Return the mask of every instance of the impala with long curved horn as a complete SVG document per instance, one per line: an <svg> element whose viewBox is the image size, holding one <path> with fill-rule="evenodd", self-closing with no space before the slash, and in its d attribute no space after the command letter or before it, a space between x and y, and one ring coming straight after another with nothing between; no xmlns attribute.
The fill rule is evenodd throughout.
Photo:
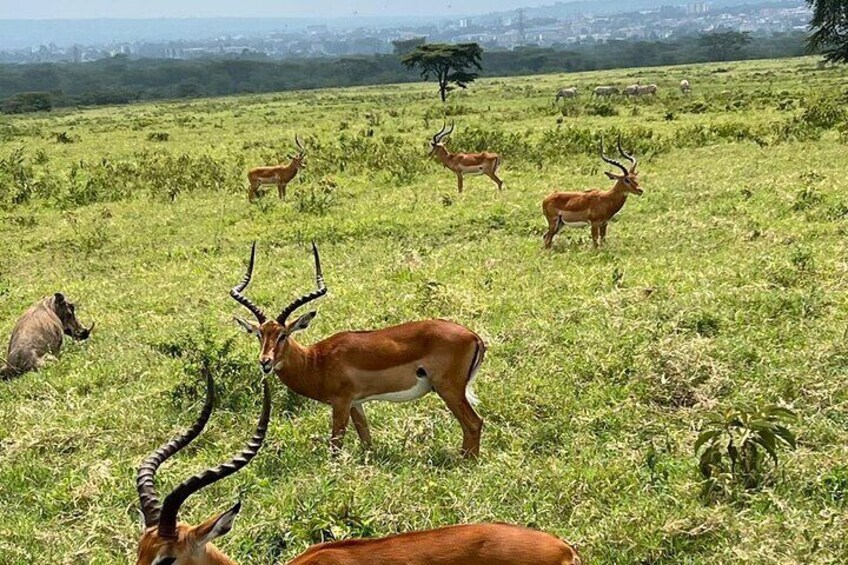
<svg viewBox="0 0 848 565"><path fill-rule="evenodd" d="M213 546L213 540L229 532L240 509L240 501L226 511L196 526L192 526L178 522L178 513L182 505L189 496L245 467L257 454L265 438L271 410L270 388L267 380L263 382L263 402L261 415L254 434L240 453L227 462L186 479L171 492L161 504L154 483L158 468L168 459L184 448L199 435L205 426L213 409L214 401L214 384L211 375L206 376L206 398L199 417L189 429L163 445L143 462L137 473L137 488L144 521L144 530L138 546L137 565L235 565L235 563Z"/></svg>
<svg viewBox="0 0 848 565"><path fill-rule="evenodd" d="M295 134L295 140L298 151L296 155L290 156L291 161L288 165L262 166L253 168L248 171L248 179L250 184L248 196L249 201L253 202L258 195L261 185L277 185L280 199L284 199L286 195L286 187L297 174L300 169L306 168L305 159L305 150L298 136Z"/></svg>
<svg viewBox="0 0 848 565"><path fill-rule="evenodd" d="M472 406L476 399L473 393L472 382L484 358L485 344L477 334L458 324L444 320L427 320L408 323L373 331L349 331L336 334L310 346L301 345L292 336L297 332L305 330L316 315L314 310L291 321L287 320L297 309L323 296L326 292L317 245L312 244L317 289L294 300L275 318L269 319L260 308L242 294L251 279L255 262L256 246L254 241L245 276L229 294L254 315L258 323L235 318L245 332L257 336L260 343L259 363L264 374L276 372L281 381L294 392L332 406L331 445L335 453L340 449L348 423L352 421L361 441L366 447L371 445L371 437L363 406L367 402L377 400L400 402L415 400L432 391L440 396L461 425L463 433L462 455L469 457L478 456L483 422Z"/></svg>
<svg viewBox="0 0 848 565"><path fill-rule="evenodd" d="M430 155L434 155L444 166L454 172L457 177L458 193L463 191L463 176L484 174L495 182L499 190L503 188L503 182L497 175L501 162L499 155L490 152L474 153L452 153L446 148L445 141L454 130L453 122L448 130L445 123L442 129L434 135L430 143L431 148Z"/></svg>
<svg viewBox="0 0 848 565"><path fill-rule="evenodd" d="M600 153L603 161L618 168L622 174L604 172L608 178L615 181L615 185L608 191L592 190L581 192L555 192L545 198L542 205L543 211L548 223L548 230L544 237L545 248L550 248L554 237L563 226L591 226L592 239L595 247L605 240L608 222L616 215L626 202L628 194L643 195L643 190L638 182L637 159L623 150L619 135L618 146L620 154L631 163L630 170L618 161L610 158L604 153L603 138L601 142Z"/></svg>

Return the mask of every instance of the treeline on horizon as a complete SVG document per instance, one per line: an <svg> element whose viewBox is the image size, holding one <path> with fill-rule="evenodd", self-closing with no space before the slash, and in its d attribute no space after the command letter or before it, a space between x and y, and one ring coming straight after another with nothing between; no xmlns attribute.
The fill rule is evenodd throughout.
<svg viewBox="0 0 848 565"><path fill-rule="evenodd" d="M298 59L275 61L242 58L185 60L136 59L120 56L88 63L50 63L0 66L0 111L7 113L48 110L52 107L121 104L138 101L222 96L243 93L258 93L330 87L357 86L421 81L419 74L403 67L395 54L334 59ZM801 31L763 36L751 36L749 42L728 50L705 35L666 41L621 40L563 46L558 48L523 47L510 51L485 51L482 60L484 77L587 71L620 68L670 65L731 60L796 57L807 53L806 34Z"/></svg>

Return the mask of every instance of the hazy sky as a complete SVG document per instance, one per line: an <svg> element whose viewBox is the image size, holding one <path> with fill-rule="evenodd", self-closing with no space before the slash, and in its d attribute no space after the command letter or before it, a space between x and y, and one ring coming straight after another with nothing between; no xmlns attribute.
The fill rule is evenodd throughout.
<svg viewBox="0 0 848 565"><path fill-rule="evenodd" d="M445 16L484 13L520 7L552 4L555 0L429 0L419 1L403 0L399 1L379 0L304 0L295 2L290 0L51 0L0 0L0 19L126 18L191 17L222 17L226 16L261 17L333 17L357 15L374 16L414 15L421 16Z"/></svg>

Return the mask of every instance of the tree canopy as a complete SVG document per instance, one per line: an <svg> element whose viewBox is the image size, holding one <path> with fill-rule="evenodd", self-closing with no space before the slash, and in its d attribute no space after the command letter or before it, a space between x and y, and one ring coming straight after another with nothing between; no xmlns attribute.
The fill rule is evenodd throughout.
<svg viewBox="0 0 848 565"><path fill-rule="evenodd" d="M809 39L809 47L814 50L821 50L828 62L848 62L848 0L806 0L813 10L813 16L810 24L814 31Z"/></svg>
<svg viewBox="0 0 848 565"><path fill-rule="evenodd" d="M426 44L418 46L414 51L402 57L401 63L409 68L418 67L425 81L434 76L439 84L439 91L441 99L445 102L448 92L458 87L464 89L480 75L471 69L482 71L481 59L483 50L477 43L463 43L461 44Z"/></svg>

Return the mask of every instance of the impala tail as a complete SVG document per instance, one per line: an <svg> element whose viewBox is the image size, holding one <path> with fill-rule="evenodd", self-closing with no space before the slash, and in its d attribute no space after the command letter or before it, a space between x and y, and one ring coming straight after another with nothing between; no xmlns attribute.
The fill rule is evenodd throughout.
<svg viewBox="0 0 848 565"><path fill-rule="evenodd" d="M473 384L479 369L484 359L486 351L486 347L484 342L479 336L475 336L477 341L475 352L469 371L469 375L466 386L465 393L466 398L471 405L476 407L480 402L479 398L476 395Z"/></svg>

